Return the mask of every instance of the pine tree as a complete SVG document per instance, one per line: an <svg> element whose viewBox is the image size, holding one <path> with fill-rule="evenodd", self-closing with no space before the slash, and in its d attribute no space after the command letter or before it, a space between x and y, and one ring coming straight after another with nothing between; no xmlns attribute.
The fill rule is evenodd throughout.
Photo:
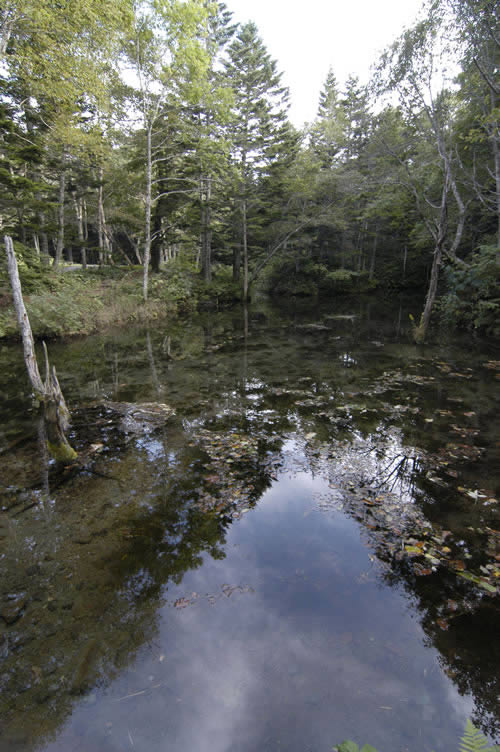
<svg viewBox="0 0 500 752"><path fill-rule="evenodd" d="M344 141L344 128L343 113L340 101L337 80L331 68L320 94L317 117L310 130L310 137L311 147L314 153L319 159L324 168L331 168L342 150Z"/></svg>
<svg viewBox="0 0 500 752"><path fill-rule="evenodd" d="M235 194L238 207L241 244L235 246L233 257L233 278L238 281L240 274L240 267L243 262L243 295L246 300L248 295L249 277L248 266L249 228L258 200L256 193L259 177L265 170L267 162L271 159L273 149L285 131L288 105L288 89L282 85L276 61L271 58L258 34L256 25L250 22L243 26L228 49L229 60L224 65L234 93L234 105L229 131L232 147L232 158L237 172Z"/></svg>

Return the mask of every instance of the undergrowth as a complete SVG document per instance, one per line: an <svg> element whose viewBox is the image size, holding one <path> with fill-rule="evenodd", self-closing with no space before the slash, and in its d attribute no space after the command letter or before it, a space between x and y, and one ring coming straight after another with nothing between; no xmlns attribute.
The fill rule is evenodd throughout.
<svg viewBox="0 0 500 752"><path fill-rule="evenodd" d="M192 312L199 307L225 307L234 303L238 298L238 291L224 275L218 275L210 285L203 284L194 268L173 261L164 272L150 277L148 302L144 303L142 295L142 267L124 268L108 267L83 271L55 271L30 258L28 264L16 246L20 276L24 298L34 336L38 338L53 338L66 336L91 334L111 327L150 321ZM0 269L0 338L18 337L18 329L5 267Z"/></svg>

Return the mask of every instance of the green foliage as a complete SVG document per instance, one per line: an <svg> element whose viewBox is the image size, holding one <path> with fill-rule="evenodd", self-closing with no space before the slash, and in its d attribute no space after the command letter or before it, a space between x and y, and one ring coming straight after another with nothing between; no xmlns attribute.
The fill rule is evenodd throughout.
<svg viewBox="0 0 500 752"><path fill-rule="evenodd" d="M488 746L487 740L477 728L472 723L468 718L464 734L459 743L459 752L500 752L500 746ZM370 745L365 745L361 748L354 742L348 740L343 742L339 745L333 748L337 752L378 752L375 748Z"/></svg>
<svg viewBox="0 0 500 752"><path fill-rule="evenodd" d="M59 273L39 265L26 265L21 259L19 263L26 306L34 336L47 338L89 334L109 327L135 322L142 322L194 312L199 308L224 308L241 299L241 288L232 281L230 269L219 267L211 284L203 283L194 265L179 259L169 263L165 271L152 277L149 302L144 305L142 297L142 268L107 267L79 272L74 271ZM18 327L13 308L8 279L0 270L0 337L18 337Z"/></svg>
<svg viewBox="0 0 500 752"><path fill-rule="evenodd" d="M494 752L500 749L498 746L490 747L486 739L476 727L472 723L469 718L467 721L465 732L460 742L459 748L460 752Z"/></svg>
<svg viewBox="0 0 500 752"><path fill-rule="evenodd" d="M351 741L345 741L337 748L338 752L378 752L375 748L370 745L366 744L361 748L358 747L358 745Z"/></svg>
<svg viewBox="0 0 500 752"><path fill-rule="evenodd" d="M448 292L441 300L439 305L442 319L446 324L458 327L477 330L489 335L497 336L500 332L500 266L497 261L498 248L494 246L482 246L472 258L469 267L455 267L447 269L447 282Z"/></svg>
<svg viewBox="0 0 500 752"><path fill-rule="evenodd" d="M240 283L233 281L231 269L221 266L216 269L211 282L207 283L202 280L198 279L195 288L196 298L198 302L198 308L203 309L214 309L218 310L229 307L241 300L242 294Z"/></svg>
<svg viewBox="0 0 500 752"><path fill-rule="evenodd" d="M318 263L311 259L302 259L298 258L277 262L269 272L267 284L271 292L276 295L307 296L359 293L368 291L374 287L376 283L369 280L369 275L365 272L359 272L348 269L330 269L324 263Z"/></svg>

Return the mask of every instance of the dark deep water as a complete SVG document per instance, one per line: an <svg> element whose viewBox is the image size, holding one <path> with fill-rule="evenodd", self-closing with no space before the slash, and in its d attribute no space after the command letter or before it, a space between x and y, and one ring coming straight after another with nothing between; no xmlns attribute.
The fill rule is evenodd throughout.
<svg viewBox="0 0 500 752"><path fill-rule="evenodd" d="M468 716L492 739L499 739L499 487L497 418L500 353L489 343L442 334L427 348L413 346L407 332L408 313L418 310L396 300L382 305L347 301L316 310L256 309L208 315L147 330L131 330L49 346L74 420L72 442L86 460L83 471L59 470L47 461L34 424L20 346L0 347L0 751L81 752L184 752L327 751L345 738L374 745L380 752L455 751ZM161 403L176 411L170 419L132 420L125 403Z"/></svg>

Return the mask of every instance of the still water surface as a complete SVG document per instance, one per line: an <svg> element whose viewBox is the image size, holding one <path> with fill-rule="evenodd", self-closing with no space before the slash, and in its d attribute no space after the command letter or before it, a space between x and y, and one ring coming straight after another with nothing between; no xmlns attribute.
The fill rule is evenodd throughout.
<svg viewBox="0 0 500 752"><path fill-rule="evenodd" d="M59 470L48 462L33 424L19 347L4 347L0 353L3 422L0 443L0 751L45 752L185 751L208 752L323 752L345 738L373 744L381 752L454 751L468 716L493 740L498 733L498 476L495 422L498 406L499 355L489 343L445 337L423 350L412 345L405 329L410 308L347 303L313 311L257 310L204 316L171 325L52 345L51 350L74 420L72 440L84 461L79 472ZM151 419L131 415L138 403L168 405Z"/></svg>

